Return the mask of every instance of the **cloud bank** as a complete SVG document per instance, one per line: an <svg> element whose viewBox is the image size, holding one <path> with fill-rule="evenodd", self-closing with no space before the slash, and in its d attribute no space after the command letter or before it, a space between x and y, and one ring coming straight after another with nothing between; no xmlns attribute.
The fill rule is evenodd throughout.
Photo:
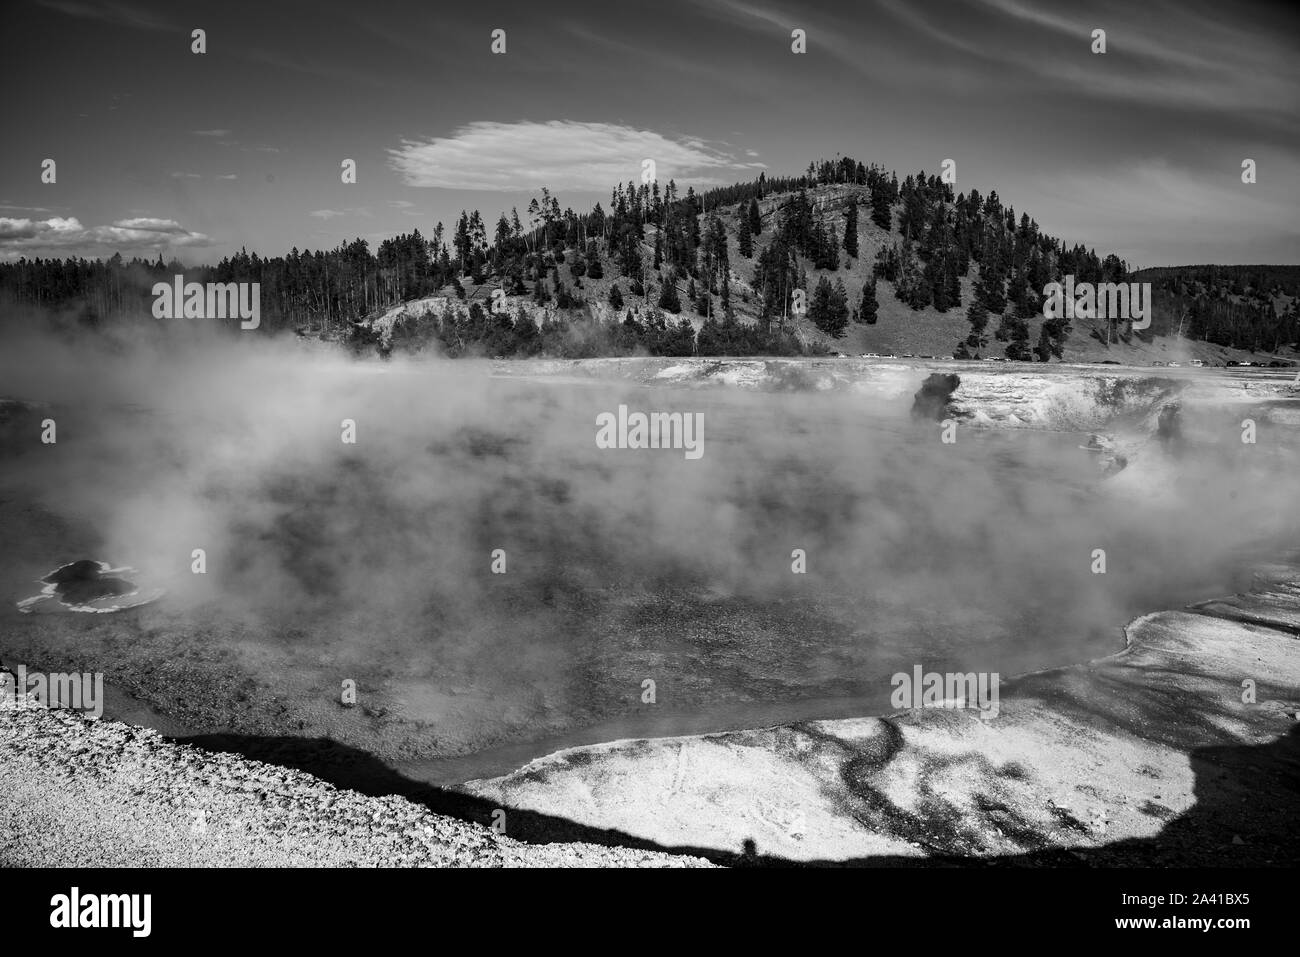
<svg viewBox="0 0 1300 957"><path fill-rule="evenodd" d="M9 258L38 254L73 255L85 250L100 252L158 251L178 247L203 247L213 245L213 240L205 234L188 230L172 219L141 217L118 220L110 225L86 227L75 217L54 217L44 220L25 218L0 217L0 257Z"/></svg>
<svg viewBox="0 0 1300 957"><path fill-rule="evenodd" d="M524 121L509 123L478 121L457 129L451 136L420 140L403 140L400 147L388 150L391 166L408 186L495 191L525 191L547 186L553 190L604 191L617 183L640 178L644 159L654 159L658 180L676 179L680 186L729 181L741 173L765 168L761 162L743 162L697 139L675 140L655 132L618 124L558 120L547 122Z"/></svg>

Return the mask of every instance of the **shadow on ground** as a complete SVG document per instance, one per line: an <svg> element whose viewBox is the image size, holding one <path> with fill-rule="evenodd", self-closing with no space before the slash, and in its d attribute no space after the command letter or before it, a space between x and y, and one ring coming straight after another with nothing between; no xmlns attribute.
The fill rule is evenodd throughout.
<svg viewBox="0 0 1300 957"><path fill-rule="evenodd" d="M1154 837L1122 840L1095 847L1051 848L1018 855L990 857L950 856L879 856L840 861L797 861L766 855L750 839L734 851L688 846L666 846L616 830L594 827L551 815L506 806L508 837L527 843L581 842L697 856L728 866L883 867L1292 867L1300 863L1300 731L1299 724L1282 738L1263 746L1214 746L1195 749L1188 755L1195 778L1193 807L1169 818ZM324 738L268 737L227 734L171 738L174 742L216 752L236 753L258 761L307 772L338 787L373 796L398 795L426 807L431 812L490 827L497 804L458 791L432 786L403 776L364 751ZM1161 817L1158 806L1147 812Z"/></svg>

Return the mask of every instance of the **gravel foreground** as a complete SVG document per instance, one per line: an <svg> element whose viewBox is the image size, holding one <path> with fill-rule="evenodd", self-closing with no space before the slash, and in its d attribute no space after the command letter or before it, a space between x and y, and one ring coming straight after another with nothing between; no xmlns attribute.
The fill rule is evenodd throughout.
<svg viewBox="0 0 1300 957"><path fill-rule="evenodd" d="M711 866L709 861L814 864L1018 863L1024 865L1293 866L1300 861L1300 837L1293 830L1300 794L1300 564L1258 568L1252 592L1142 617L1129 625L1126 651L1085 664L1024 676L1007 683L998 719L986 723L963 710L921 710L884 717L804 723L744 732L616 742L550 754L505 777L466 784L465 792L506 808L506 817L539 813L587 827L677 851L672 853L586 843L523 843L478 824L434 813L402 796L371 797L332 785L305 772L172 742L154 730L37 706L0 708L0 866L310 866L411 867ZM1243 677L1257 685L1254 700L1242 701Z"/></svg>
<svg viewBox="0 0 1300 957"><path fill-rule="evenodd" d="M67 711L8 706L0 711L0 866L135 867L586 867L619 866L676 867L712 866L701 858L587 844L526 845L479 825L437 815L399 796L371 797L334 787L306 773L169 742L155 731Z"/></svg>

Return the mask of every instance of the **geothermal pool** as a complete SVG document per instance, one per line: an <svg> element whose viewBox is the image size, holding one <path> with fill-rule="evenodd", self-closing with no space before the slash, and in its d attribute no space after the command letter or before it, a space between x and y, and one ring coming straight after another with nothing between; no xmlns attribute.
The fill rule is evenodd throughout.
<svg viewBox="0 0 1300 957"><path fill-rule="evenodd" d="M440 784L502 773L555 748L604 740L742 728L890 711L891 674L912 669L1012 674L1090 659L1119 649L1121 625L1138 614L1234 590L1246 547L1267 538L1268 493L1236 470L1214 466L1157 509L1139 494L1115 495L1082 433L959 428L956 443L943 443L938 424L911 418L911 392L768 393L576 379L501 379L476 362L361 368L242 352L221 361L104 365L90 377L47 375L17 397L48 404L59 424L58 445L42 447L11 427L2 434L0 659L104 673L109 686L156 711L171 730L335 738ZM20 615L15 606L51 568L80 558L131 566L166 598L114 615ZM679 449L598 448L597 417L619 409L702 415L702 456L692 460ZM1096 573L1095 549L1106 551L1106 572Z"/></svg>

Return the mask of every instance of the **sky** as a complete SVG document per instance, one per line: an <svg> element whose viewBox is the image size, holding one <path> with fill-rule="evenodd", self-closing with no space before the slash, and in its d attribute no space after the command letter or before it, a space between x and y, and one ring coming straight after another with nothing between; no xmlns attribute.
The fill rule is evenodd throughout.
<svg viewBox="0 0 1300 957"><path fill-rule="evenodd" d="M488 223L549 187L563 206L585 212L654 159L659 180L700 187L802 172L811 160L846 155L900 172L939 172L944 159L955 160L958 190L992 191L1053 235L1144 266L1202 263L1300 263L1300 5L1180 0L1042 2L985 0L950 3L885 0L793 4L779 0L663 0L654 4L594 2L244 2L7 0L0 63L7 96L0 166L0 257L138 255L210 263L243 247L265 255L336 246L360 236L372 244L418 227L424 235L477 207ZM356 183L342 183L343 160L356 162ZM791 52L795 29L806 31L806 53ZM1256 183L1241 182L1245 158L1256 163ZM206 53L192 52L194 29L205 30ZM492 53L493 30L505 30L505 53ZM1096 29L1105 29L1106 53L1092 52ZM55 182L41 181L46 159L54 159Z"/></svg>

